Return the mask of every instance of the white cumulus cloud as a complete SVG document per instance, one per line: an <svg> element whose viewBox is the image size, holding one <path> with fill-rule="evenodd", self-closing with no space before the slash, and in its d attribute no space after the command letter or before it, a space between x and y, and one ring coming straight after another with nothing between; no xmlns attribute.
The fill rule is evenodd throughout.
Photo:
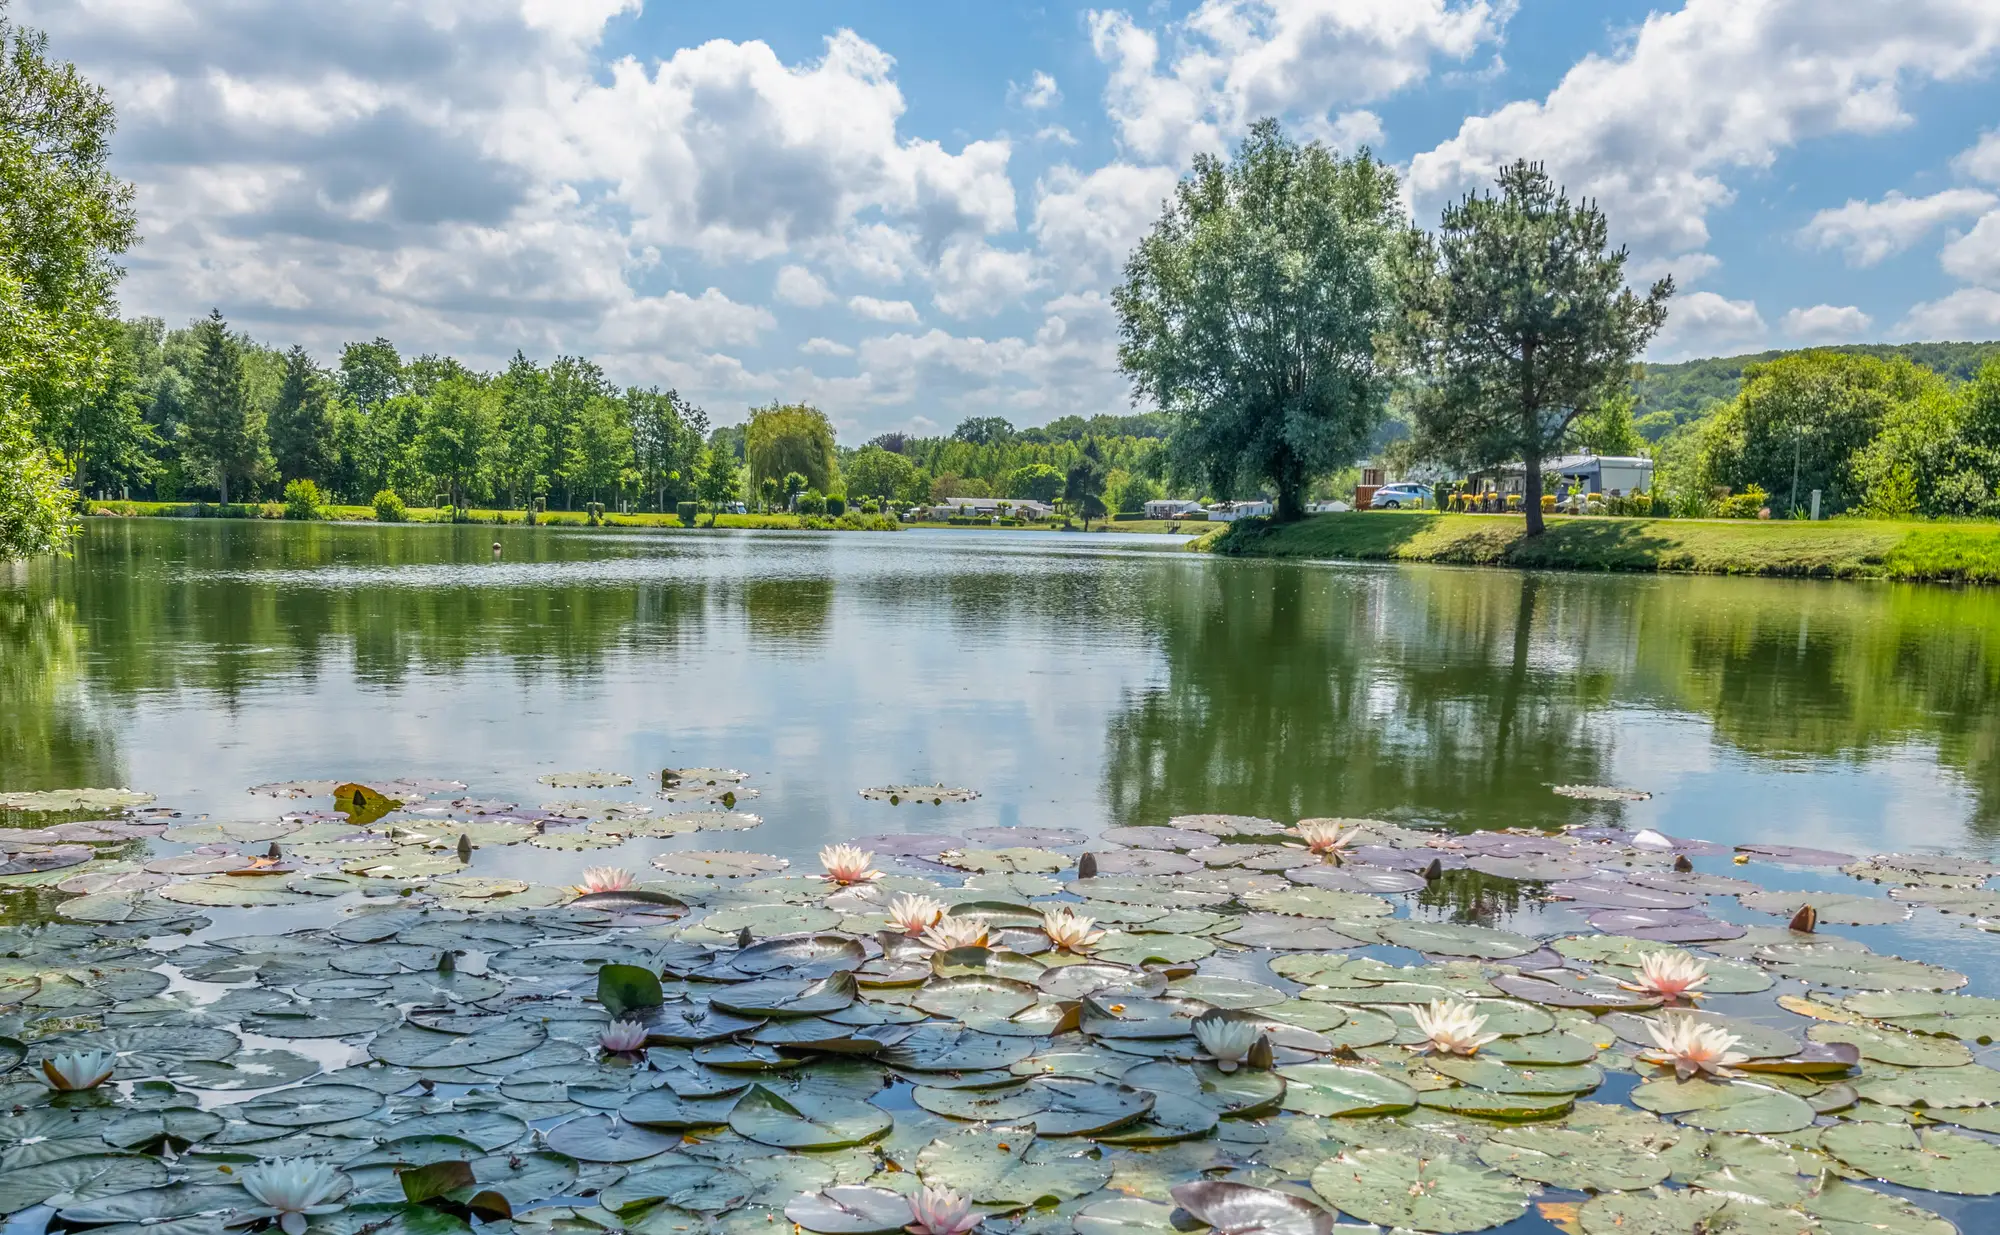
<svg viewBox="0 0 2000 1235"><path fill-rule="evenodd" d="M875 321L895 323L916 323L921 319L913 304L907 300L888 300L857 294L849 299L848 307L856 316Z"/></svg>
<svg viewBox="0 0 2000 1235"><path fill-rule="evenodd" d="M1824 344L1860 341L1866 339L1874 324L1871 316L1856 306L1836 306L1829 304L1820 304L1805 308L1795 308L1786 312L1780 321L1780 331L1786 337L1803 343Z"/></svg>
<svg viewBox="0 0 2000 1235"><path fill-rule="evenodd" d="M1913 199L1893 190L1878 201L1851 200L1842 206L1817 212L1801 231L1802 238L1820 248L1840 248L1851 266L1870 266L1910 247L1940 225L1989 211L2000 199L1980 189L1956 188Z"/></svg>
<svg viewBox="0 0 2000 1235"><path fill-rule="evenodd" d="M1045 71L1036 70L1027 84L1010 83L1008 93L1010 102L1027 110L1042 110L1055 106L1061 102L1062 94L1054 77Z"/></svg>
<svg viewBox="0 0 2000 1235"><path fill-rule="evenodd" d="M1714 292L1701 291L1677 295L1670 301L1668 321L1649 350L1648 359L1671 361L1749 350L1765 342L1767 326L1753 301L1728 299Z"/></svg>
<svg viewBox="0 0 2000 1235"><path fill-rule="evenodd" d="M1204 0L1184 20L1163 29L1148 29L1124 11L1096 11L1088 17L1094 49L1110 70L1105 103L1126 150L1137 158L1182 164L1193 152L1218 149L1260 115L1290 115L1314 125L1333 113L1388 97L1423 80L1438 56L1462 61L1482 46L1497 41L1515 6L1512 0Z"/></svg>
<svg viewBox="0 0 2000 1235"><path fill-rule="evenodd" d="M774 284L774 294L781 302L802 307L816 307L830 302L836 297L824 281L806 267L795 265L786 265L779 270Z"/></svg>
<svg viewBox="0 0 2000 1235"><path fill-rule="evenodd" d="M1411 184L1421 220L1432 219L1439 204L1465 191L1490 185L1496 168L1516 158L1541 159L1572 192L1600 198L1619 236L1643 256L1698 252L1707 245L1709 214L1734 199L1731 174L1769 169L1781 153L1808 138L1840 133L1871 134L1905 127L1913 121L1902 105L1906 87L1925 81L1963 78L1986 67L2000 39L2000 6L1975 0L1909 0L1893 5L1800 0L1690 0L1677 11L1653 13L1622 49L1579 61L1544 99L1515 101L1488 115L1468 117L1450 140L1412 159Z"/></svg>

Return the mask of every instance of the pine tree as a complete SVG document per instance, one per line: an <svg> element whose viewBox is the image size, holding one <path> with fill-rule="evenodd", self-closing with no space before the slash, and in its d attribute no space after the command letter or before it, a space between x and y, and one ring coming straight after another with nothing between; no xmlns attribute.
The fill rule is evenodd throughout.
<svg viewBox="0 0 2000 1235"><path fill-rule="evenodd" d="M325 485L330 479L333 429L326 380L302 345L293 347L287 354L283 385L267 421L270 446L283 482L309 477Z"/></svg>
<svg viewBox="0 0 2000 1235"><path fill-rule="evenodd" d="M232 480L254 481L267 458L264 425L249 398L239 346L230 336L219 308L194 326L199 351L187 424L189 446L198 461L213 470L223 505L229 504Z"/></svg>

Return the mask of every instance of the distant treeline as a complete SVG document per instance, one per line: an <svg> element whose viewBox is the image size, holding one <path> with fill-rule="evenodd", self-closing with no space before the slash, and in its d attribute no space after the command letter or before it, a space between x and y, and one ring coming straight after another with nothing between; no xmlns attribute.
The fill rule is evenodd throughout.
<svg viewBox="0 0 2000 1235"><path fill-rule="evenodd" d="M1634 427L1648 442L1658 442L1680 426L1699 420L1735 398L1741 389L1746 368L1808 349L1794 349L1668 364L1646 364L1643 379L1635 384L1637 401L1633 410ZM1987 359L2000 355L2000 342L1970 343L1854 344L1818 349L1887 359L1902 358L1953 381L1970 381Z"/></svg>

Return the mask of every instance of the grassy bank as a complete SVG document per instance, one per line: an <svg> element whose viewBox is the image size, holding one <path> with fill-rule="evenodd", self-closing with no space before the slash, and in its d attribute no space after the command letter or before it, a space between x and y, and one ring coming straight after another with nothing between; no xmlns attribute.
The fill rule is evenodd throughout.
<svg viewBox="0 0 2000 1235"><path fill-rule="evenodd" d="M780 514L723 514L715 525L725 529L832 530L896 530L899 526L993 531L1056 530L1060 525L1040 524L1009 526L980 523L915 522L903 525L891 517L852 513L839 517ZM88 515L108 517L283 519L285 506L278 502L230 504L132 501L93 501L88 504ZM1202 524L1159 520L1132 520L1093 523L1091 531L1164 533L1175 530L1191 534ZM678 529L686 527L677 515L652 513L604 514L601 527ZM463 512L457 522L490 525L523 525L523 511L474 509ZM320 522L372 522L376 514L371 506L328 506L320 508ZM570 527L589 526L584 512L544 512L536 515L537 526ZM443 508L408 508L404 523L453 523L452 512ZM699 529L712 526L704 514L695 521Z"/></svg>
<svg viewBox="0 0 2000 1235"><path fill-rule="evenodd" d="M284 505L277 502L234 504L226 507L211 503L178 503L131 501L91 501L87 513L93 516L183 518L283 519ZM855 514L835 517L782 514L722 514L714 525L726 529L848 530L894 530L900 525L884 517ZM455 520L447 508L408 508L404 523L460 523L519 526L525 523L524 511L470 509ZM606 513L599 526L633 528L676 529L686 527L677 515L652 513ZM320 508L320 522L368 522L376 520L371 506L328 506ZM590 526L585 512L545 512L535 515L536 526L563 527ZM708 515L699 516L695 525L704 529L711 526Z"/></svg>
<svg viewBox="0 0 2000 1235"><path fill-rule="evenodd" d="M1602 517L1550 518L1545 536L1530 540L1519 517L1402 512L1358 512L1316 516L1288 526L1242 521L1196 542L1198 549L1246 557L1407 561L1515 567L2000 583L2000 524L1840 520L1827 522L1651 519Z"/></svg>

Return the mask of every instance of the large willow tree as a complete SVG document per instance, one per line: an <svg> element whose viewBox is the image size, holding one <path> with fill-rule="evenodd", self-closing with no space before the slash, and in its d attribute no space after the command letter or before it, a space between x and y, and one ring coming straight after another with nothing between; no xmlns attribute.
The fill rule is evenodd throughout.
<svg viewBox="0 0 2000 1235"><path fill-rule="evenodd" d="M47 58L45 35L11 24L0 0L0 558L44 551L59 546L67 528L68 497L62 479L66 461L52 459L32 431L36 418L60 417L85 404L104 384L107 334L98 324L114 310L113 293L121 271L112 259L131 244L135 227L130 188L106 170L114 113L102 90L80 77L74 66Z"/></svg>
<svg viewBox="0 0 2000 1235"><path fill-rule="evenodd" d="M1200 155L1152 231L1132 254L1114 298L1121 320L1120 362L1138 389L1173 419L1169 451L1176 471L1229 496L1245 485L1266 484L1276 491L1279 519L1299 518L1312 480L1356 461L1385 415L1391 380L1377 361L1374 339L1391 321L1394 305L1389 256L1401 230L1394 173L1365 152L1343 159L1318 144L1296 145L1269 119L1256 123L1232 160Z"/></svg>

